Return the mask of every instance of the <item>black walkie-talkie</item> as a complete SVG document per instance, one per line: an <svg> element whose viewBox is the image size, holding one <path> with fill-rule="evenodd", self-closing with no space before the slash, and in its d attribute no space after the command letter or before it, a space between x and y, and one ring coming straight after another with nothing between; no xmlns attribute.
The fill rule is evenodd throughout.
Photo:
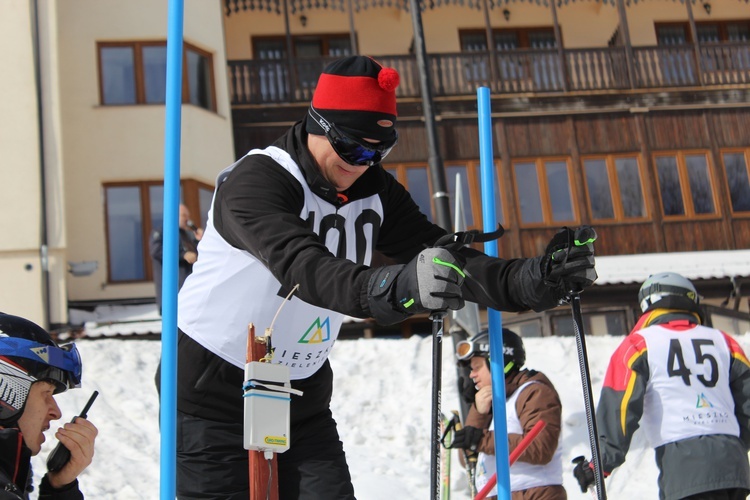
<svg viewBox="0 0 750 500"><path fill-rule="evenodd" d="M47 459L47 467L49 472L55 472L63 468L67 464L71 457L70 451L60 442L58 443ZM77 417L86 418L87 413L98 395L98 391L94 391L80 414L73 418L70 422L74 422Z"/></svg>

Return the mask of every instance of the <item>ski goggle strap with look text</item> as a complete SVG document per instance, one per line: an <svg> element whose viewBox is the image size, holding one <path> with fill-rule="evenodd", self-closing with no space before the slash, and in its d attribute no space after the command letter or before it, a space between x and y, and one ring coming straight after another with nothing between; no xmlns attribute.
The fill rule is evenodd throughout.
<svg viewBox="0 0 750 500"><path fill-rule="evenodd" d="M82 365L80 355L74 343L65 344L58 347L39 343L25 339L10 337L0 338L0 356L7 356L27 359L49 366L29 374L38 380L51 379L61 384L67 388L79 388L81 383Z"/></svg>
<svg viewBox="0 0 750 500"><path fill-rule="evenodd" d="M456 356L459 361L465 361L476 355L480 355L489 356L489 344L486 342L475 342L471 340L461 340L456 345Z"/></svg>
<svg viewBox="0 0 750 500"><path fill-rule="evenodd" d="M485 342L476 342L469 340L461 340L456 345L456 356L459 361L466 361L472 357L478 355L482 355L489 358L489 345ZM509 361L504 367L504 373L507 374L515 365L514 361Z"/></svg>
<svg viewBox="0 0 750 500"><path fill-rule="evenodd" d="M333 123L329 122L318 113L311 105L307 113L321 126L325 132L326 137L334 150L340 158L350 165L361 166L371 166L381 162L387 156L398 141L398 133L394 130L396 135L393 143L371 143L351 136L344 133Z"/></svg>

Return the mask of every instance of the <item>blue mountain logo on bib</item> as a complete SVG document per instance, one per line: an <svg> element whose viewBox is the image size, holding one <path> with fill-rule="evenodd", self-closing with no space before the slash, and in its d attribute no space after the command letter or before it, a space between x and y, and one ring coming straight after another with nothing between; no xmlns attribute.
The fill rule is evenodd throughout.
<svg viewBox="0 0 750 500"><path fill-rule="evenodd" d="M322 343L330 340L330 322L328 317L326 317L322 324L319 316L310 326L297 343L311 344Z"/></svg>
<svg viewBox="0 0 750 500"><path fill-rule="evenodd" d="M714 406L702 392L697 398L696 404L696 408L711 408Z"/></svg>

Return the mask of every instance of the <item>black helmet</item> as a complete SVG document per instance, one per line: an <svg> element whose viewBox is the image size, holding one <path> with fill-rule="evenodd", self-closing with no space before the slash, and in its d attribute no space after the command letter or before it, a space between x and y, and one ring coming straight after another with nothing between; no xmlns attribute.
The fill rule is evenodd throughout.
<svg viewBox="0 0 750 500"><path fill-rule="evenodd" d="M73 343L58 347L45 330L36 324L23 318L6 314L0 312L0 426L14 426L22 413L32 384L37 381L47 381L56 385L55 394L80 385L81 369L80 355Z"/></svg>
<svg viewBox="0 0 750 500"><path fill-rule="evenodd" d="M678 309L699 312L699 296L693 284L687 279L676 273L668 272L651 275L642 285L638 293L638 302L643 313L659 308L668 309Z"/></svg>
<svg viewBox="0 0 750 500"><path fill-rule="evenodd" d="M456 346L456 357L460 363L468 363L471 358L475 356L480 356L489 360L490 354L488 331L484 330L473 337L467 340L460 341ZM504 363L506 367L512 362L512 367L520 369L524 365L526 358L525 351L521 337L507 328L502 328L503 341Z"/></svg>

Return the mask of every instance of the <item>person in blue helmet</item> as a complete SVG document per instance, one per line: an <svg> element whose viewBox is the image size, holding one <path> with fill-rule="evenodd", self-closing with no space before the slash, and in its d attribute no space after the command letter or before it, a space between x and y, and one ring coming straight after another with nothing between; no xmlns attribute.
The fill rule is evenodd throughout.
<svg viewBox="0 0 750 500"><path fill-rule="evenodd" d="M32 489L31 457L38 454L45 440L44 432L49 428L51 421L60 419L62 415L54 396L71 388L80 387L81 373L81 360L73 343L58 347L45 330L36 324L21 317L0 313L0 500L26 499ZM47 472L41 480L38 498L42 500L78 500L84 498L76 479L92 462L97 428L88 420L79 417L60 428L55 436L70 452L70 459L60 470Z"/></svg>
<svg viewBox="0 0 750 500"><path fill-rule="evenodd" d="M521 337L509 329L503 328L503 364L505 375L506 407L506 419L509 452L513 451L540 419L547 425L510 468L510 487L512 500L565 500L567 495L562 483L562 462L561 433L562 405L558 394L550 380L543 373L529 369L523 369L526 359L526 352ZM463 428L455 433L451 447L465 450L470 454L478 454L474 476L477 490L481 490L496 472L495 443L492 410L492 383L490 371L490 349L488 331L482 331L470 339L456 343L456 356L459 364L471 366L469 374L475 389L470 409ZM490 491L488 498L497 498L497 487Z"/></svg>

